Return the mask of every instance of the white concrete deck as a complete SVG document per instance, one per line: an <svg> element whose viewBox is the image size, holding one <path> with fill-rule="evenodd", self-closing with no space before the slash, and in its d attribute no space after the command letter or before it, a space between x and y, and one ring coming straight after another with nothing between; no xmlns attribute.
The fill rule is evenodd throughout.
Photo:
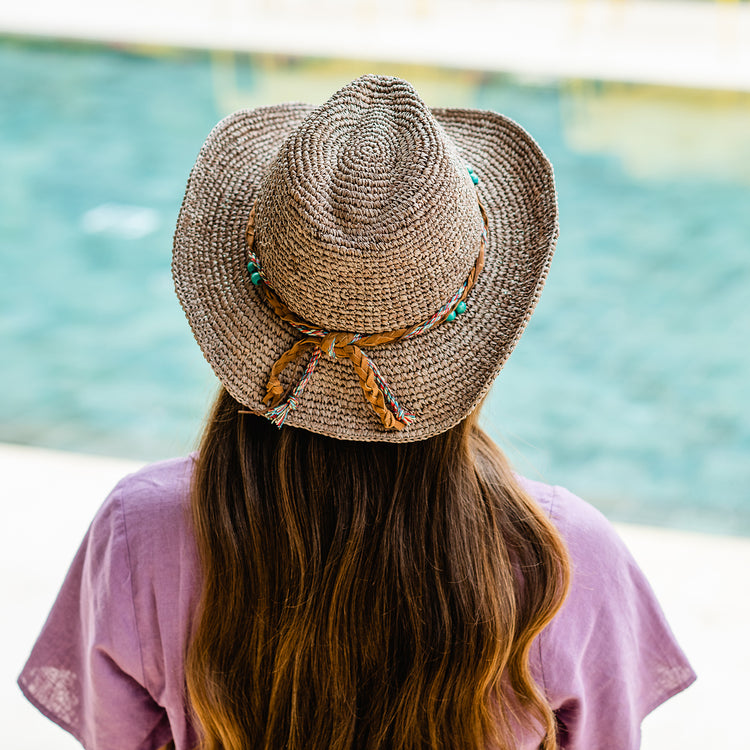
<svg viewBox="0 0 750 750"><path fill-rule="evenodd" d="M112 486L122 476L138 467L138 463L0 444L0 480L5 518L0 530L0 593L4 613L0 657L0 704L2 708L3 746L17 750L62 750L79 745L43 717L24 700L14 682L52 602L69 563L92 516ZM747 645L747 624L750 620L747 572L750 568L750 539L712 536L619 524L619 530L650 579L677 636L699 675L698 682L657 710L644 722L644 750L704 750L708 748L738 747L738 724L746 709L750 651Z"/></svg>
<svg viewBox="0 0 750 750"><path fill-rule="evenodd" d="M321 0L139 0L103 3L98 0L38 0L0 3L0 32L120 42L360 59L384 62L421 63L469 69L512 72L535 77L604 79L750 92L750 5L734 0L703 2L680 0Z"/></svg>

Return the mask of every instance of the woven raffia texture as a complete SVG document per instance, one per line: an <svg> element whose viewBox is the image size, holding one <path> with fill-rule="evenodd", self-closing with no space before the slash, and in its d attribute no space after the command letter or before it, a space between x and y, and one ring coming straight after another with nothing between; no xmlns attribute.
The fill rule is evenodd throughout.
<svg viewBox="0 0 750 750"><path fill-rule="evenodd" d="M175 235L173 269L177 293L199 345L222 383L248 409L263 415L265 387L273 364L300 336L279 318L250 279L245 227L255 206L255 249L271 287L296 315L327 330L366 334L397 329L427 320L458 290L476 261L483 224L476 193L487 211L488 229L484 267L468 297L466 313L419 336L369 350L399 402L416 418L400 432L387 431L366 401L348 360L322 358L287 423L341 439L415 441L439 433L467 416L487 391L522 332L541 291L557 237L557 213L552 169L540 149L518 125L498 114L473 110L429 110L408 83L391 77L365 76L346 86L321 107L290 104L237 112L217 125L202 148L188 184ZM307 357L284 370L282 381L287 390L300 380ZM471 166L480 180L475 188L466 166Z"/></svg>

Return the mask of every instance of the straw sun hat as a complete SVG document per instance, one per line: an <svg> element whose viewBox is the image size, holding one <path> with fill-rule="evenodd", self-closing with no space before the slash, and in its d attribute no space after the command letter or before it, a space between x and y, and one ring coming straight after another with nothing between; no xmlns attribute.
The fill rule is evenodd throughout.
<svg viewBox="0 0 750 750"><path fill-rule="evenodd" d="M223 385L247 410L286 424L341 439L404 442L425 439L457 424L477 406L512 351L530 317L545 280L559 230L552 167L532 138L519 125L497 113L462 109L429 109L409 84L397 78L365 76L345 86L320 107L296 103L239 111L220 122L209 135L190 175L174 238L173 273L177 293L199 346Z"/></svg>

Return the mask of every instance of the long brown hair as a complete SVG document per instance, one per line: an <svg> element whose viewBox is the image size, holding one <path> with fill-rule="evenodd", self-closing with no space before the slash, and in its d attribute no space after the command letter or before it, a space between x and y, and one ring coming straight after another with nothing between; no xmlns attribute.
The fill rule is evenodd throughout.
<svg viewBox="0 0 750 750"><path fill-rule="evenodd" d="M263 418L240 412L242 407L222 389L204 434L193 479L192 515L203 572L203 589L186 662L188 696L205 750L342 750L513 747L513 727L539 727L545 749L556 748L554 714L529 673L528 658L531 643L562 605L570 575L563 541L545 516L518 484L501 452L477 425L476 413L451 430L424 441L403 444L344 442L289 427L278 429Z"/></svg>

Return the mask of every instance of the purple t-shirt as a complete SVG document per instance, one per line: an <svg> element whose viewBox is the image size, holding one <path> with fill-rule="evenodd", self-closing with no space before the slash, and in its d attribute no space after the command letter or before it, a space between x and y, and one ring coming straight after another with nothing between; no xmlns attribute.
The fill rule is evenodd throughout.
<svg viewBox="0 0 750 750"><path fill-rule="evenodd" d="M187 629L198 600L200 580L197 556L188 516L188 492L193 459L189 457L153 464L122 480L103 503L85 537L18 682L26 697L51 719L72 734L89 750L154 750L174 739L177 750L190 750L197 743L185 703L183 658L187 639ZM559 718L561 748L627 750L640 746L640 722L651 710L692 683L696 677L673 636L647 581L613 528L597 510L564 489L522 479L525 488L547 512L568 544L573 568L572 590L561 611L535 642L531 657L532 672ZM518 748L531 750L539 745L539 735L529 734Z"/></svg>

